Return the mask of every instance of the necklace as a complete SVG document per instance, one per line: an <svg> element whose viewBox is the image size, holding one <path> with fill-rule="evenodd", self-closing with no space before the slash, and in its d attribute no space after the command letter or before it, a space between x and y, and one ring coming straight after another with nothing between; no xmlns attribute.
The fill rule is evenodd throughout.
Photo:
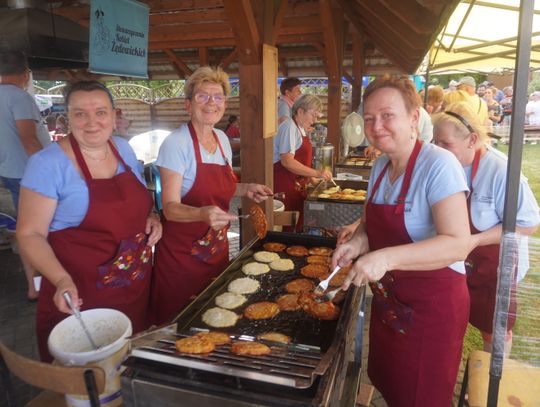
<svg viewBox="0 0 540 407"><path fill-rule="evenodd" d="M108 144L106 144L105 147L105 151L103 155L103 157L97 157L92 155L90 150L84 149L86 148L80 147L80 148L83 154L92 160L98 162L102 162L106 160L108 156L109 150Z"/></svg>

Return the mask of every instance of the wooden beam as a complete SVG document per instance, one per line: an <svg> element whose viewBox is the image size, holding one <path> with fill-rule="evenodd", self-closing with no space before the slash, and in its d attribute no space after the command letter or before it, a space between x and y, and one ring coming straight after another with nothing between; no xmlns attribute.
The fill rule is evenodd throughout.
<svg viewBox="0 0 540 407"><path fill-rule="evenodd" d="M351 85L353 84L354 80L353 76L350 74L344 69L343 68L342 76L344 76Z"/></svg>
<svg viewBox="0 0 540 407"><path fill-rule="evenodd" d="M236 48L230 52L219 64L220 65L222 69L226 70L230 63L236 59L237 59L238 55L238 49Z"/></svg>
<svg viewBox="0 0 540 407"><path fill-rule="evenodd" d="M239 57L240 61L246 64L256 64L260 63L261 44L259 31L257 27L250 0L223 0L225 11L235 36L239 50Z"/></svg>
<svg viewBox="0 0 540 407"><path fill-rule="evenodd" d="M170 40L164 41L150 41L148 46L151 51L168 49L172 49L197 48L208 46L220 47L235 46L235 40L231 37L232 38L209 40L205 39L191 40L186 41L179 39Z"/></svg>
<svg viewBox="0 0 540 407"><path fill-rule="evenodd" d="M269 45L276 45L277 38L284 20L284 17L287 11L288 7L288 0L279 0L279 4L276 11L275 10L275 15L273 25L273 30L270 41Z"/></svg>
<svg viewBox="0 0 540 407"><path fill-rule="evenodd" d="M163 49L164 53L168 56L175 67L176 69L177 67L180 72L182 72L184 76L189 76L194 72L170 49Z"/></svg>
<svg viewBox="0 0 540 407"><path fill-rule="evenodd" d="M342 74L343 52L346 28L347 25L344 18L342 10L335 6L332 0L319 0L321 23L322 23L324 40L323 55L325 54L326 68L328 79L328 94L327 115L328 141L334 145L336 151L339 151L341 115L341 93L342 89L341 80Z"/></svg>
<svg viewBox="0 0 540 407"><path fill-rule="evenodd" d="M361 101L361 94L362 80L364 75L365 55L363 37L356 33L351 35L353 44L352 57L353 63L352 67L353 77L351 101L351 111L357 111Z"/></svg>
<svg viewBox="0 0 540 407"><path fill-rule="evenodd" d="M438 16L416 2L412 1L412 2L380 0L379 2L369 2L370 5L377 3L384 6L390 13L408 24L410 29L419 34L425 34L430 35L435 28L434 23L438 20Z"/></svg>
<svg viewBox="0 0 540 407"><path fill-rule="evenodd" d="M321 57L323 67L326 74L329 75L326 52L325 49L324 45L320 42L315 42L311 44L313 45L313 46L317 51L317 55L320 59Z"/></svg>
<svg viewBox="0 0 540 407"><path fill-rule="evenodd" d="M281 68L282 74L285 77L289 76L288 75L288 70L286 62L286 58L285 60L284 56L280 55L280 53L278 50L278 58L279 64Z"/></svg>
<svg viewBox="0 0 540 407"><path fill-rule="evenodd" d="M398 43L403 42L413 49L424 49L431 33L431 31L425 34L416 32L411 28L416 24L415 20L408 20L402 16L398 17L392 13L393 3L387 7L381 2L377 2L362 0L358 0L356 3L359 9L359 13L363 16L364 19L369 19L376 22L381 32L387 32L389 37L395 39ZM431 16L430 21L436 20L436 16ZM408 6L415 2L406 2ZM402 10L404 3L400 2Z"/></svg>
<svg viewBox="0 0 540 407"><path fill-rule="evenodd" d="M198 49L199 57L199 64L200 66L204 66L209 65L209 52L207 47L201 47Z"/></svg>

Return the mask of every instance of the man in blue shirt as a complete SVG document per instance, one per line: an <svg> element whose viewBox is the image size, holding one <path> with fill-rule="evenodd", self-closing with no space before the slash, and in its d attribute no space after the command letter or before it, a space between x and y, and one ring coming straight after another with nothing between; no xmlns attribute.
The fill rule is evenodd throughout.
<svg viewBox="0 0 540 407"><path fill-rule="evenodd" d="M39 110L31 95L24 91L31 76L26 57L21 51L6 51L0 53L0 178L5 188L10 191L15 209L17 210L20 186L20 182L29 156L42 149L43 145L48 143L47 136L43 135L41 141L39 136L40 118ZM38 298L33 281L34 272L26 262L22 259L28 283L28 300L34 300Z"/></svg>

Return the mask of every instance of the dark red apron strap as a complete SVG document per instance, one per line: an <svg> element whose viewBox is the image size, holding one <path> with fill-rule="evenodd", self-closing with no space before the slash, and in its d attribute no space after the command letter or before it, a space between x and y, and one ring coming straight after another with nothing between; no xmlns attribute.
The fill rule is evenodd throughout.
<svg viewBox="0 0 540 407"><path fill-rule="evenodd" d="M405 202L406 196L409 189L413 171L416 161L421 149L422 143L421 141L417 139L411 155L408 161L401 189L398 198L397 204L395 210L396 214L400 214L404 212Z"/></svg>

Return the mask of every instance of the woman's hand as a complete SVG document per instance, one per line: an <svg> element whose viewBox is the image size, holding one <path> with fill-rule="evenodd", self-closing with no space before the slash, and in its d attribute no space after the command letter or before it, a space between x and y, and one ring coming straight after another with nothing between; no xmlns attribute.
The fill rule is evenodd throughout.
<svg viewBox="0 0 540 407"><path fill-rule="evenodd" d="M65 313L69 314L73 314L73 311L71 310L63 297L63 292L68 292L71 298L72 302L74 306L80 308L84 302L78 296L78 291L71 277L67 273L66 276L62 278L56 282L56 289L55 293L53 297L53 301L59 311Z"/></svg>
<svg viewBox="0 0 540 407"><path fill-rule="evenodd" d="M162 226L159 218L156 213L151 213L148 217L146 221L145 232L148 236L147 246L154 246L160 239L162 235Z"/></svg>
<svg viewBox="0 0 540 407"><path fill-rule="evenodd" d="M215 230L220 230L226 226L232 221L237 219L237 216L235 216L222 210L222 209L216 206L206 206L201 208L200 207L202 220Z"/></svg>
<svg viewBox="0 0 540 407"><path fill-rule="evenodd" d="M327 181L331 180L333 177L331 172L325 169L321 169L323 170L317 170L317 177L325 179Z"/></svg>
<svg viewBox="0 0 540 407"><path fill-rule="evenodd" d="M332 269L338 265L342 267L349 265L355 259L359 256L369 251L369 245L366 233L358 233L352 235L350 239L345 243L338 246L334 252L332 258Z"/></svg>
<svg viewBox="0 0 540 407"><path fill-rule="evenodd" d="M250 184L245 184L246 186L245 192L245 196L254 201L259 203L267 199L268 197L273 195L273 191L265 185L258 184L252 183L248 183Z"/></svg>
<svg viewBox="0 0 540 407"><path fill-rule="evenodd" d="M357 222L344 226L340 228L337 237L337 246L339 246L347 242L351 239L359 224L359 222Z"/></svg>
<svg viewBox="0 0 540 407"><path fill-rule="evenodd" d="M384 250L378 250L373 252L365 254L356 261L345 279L341 288L346 291L349 287L351 283L357 286L362 286L370 282L376 281L380 280L389 269L389 266L387 262L387 256L385 255Z"/></svg>

